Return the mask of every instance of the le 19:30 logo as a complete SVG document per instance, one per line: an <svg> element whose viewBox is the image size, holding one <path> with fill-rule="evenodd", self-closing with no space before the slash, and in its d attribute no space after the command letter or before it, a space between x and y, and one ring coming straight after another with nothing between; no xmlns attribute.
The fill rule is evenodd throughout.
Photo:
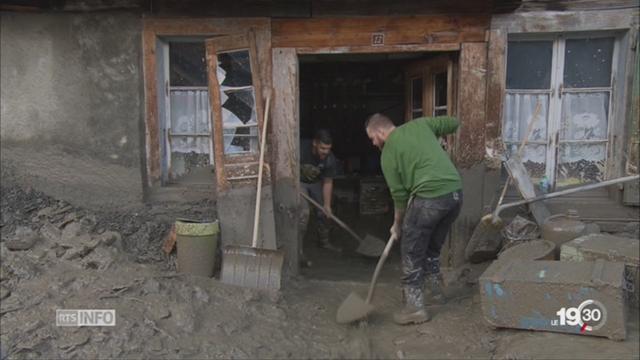
<svg viewBox="0 0 640 360"><path fill-rule="evenodd" d="M556 314L560 318L551 321L551 326L579 326L581 334L587 331L592 331L600 329L606 322L607 314L606 309L603 304L596 300L589 299L584 301L577 307L561 308Z"/></svg>

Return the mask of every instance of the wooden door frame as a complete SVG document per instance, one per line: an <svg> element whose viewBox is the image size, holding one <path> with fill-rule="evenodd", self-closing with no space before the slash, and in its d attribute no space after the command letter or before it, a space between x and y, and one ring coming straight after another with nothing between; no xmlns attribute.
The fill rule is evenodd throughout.
<svg viewBox="0 0 640 360"><path fill-rule="evenodd" d="M297 213L300 201L298 194L300 190L299 181L299 158L300 146L299 135L300 131L299 64L299 55L362 54L396 53L449 52L455 52L461 50L461 43L453 44L428 44L387 46L383 47L355 46L335 48L331 47L276 47L272 48L273 82L274 101L272 109L273 143L273 154L274 164L273 179L277 237L288 244L287 269L292 274L298 274L299 270L298 256L299 246L297 239L298 233L298 225L297 216L291 216ZM447 89L452 94L457 85L453 84ZM455 104L451 101L449 112L455 110ZM449 73L456 70L454 66Z"/></svg>

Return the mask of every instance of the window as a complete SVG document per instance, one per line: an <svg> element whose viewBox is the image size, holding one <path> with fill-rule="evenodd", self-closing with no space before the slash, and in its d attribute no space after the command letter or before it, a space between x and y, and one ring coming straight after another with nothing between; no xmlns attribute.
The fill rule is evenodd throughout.
<svg viewBox="0 0 640 360"><path fill-rule="evenodd" d="M506 92L503 129L503 138L509 154L515 153L525 135L529 122L534 118L533 130L528 139L522 161L534 180L547 176L551 183L558 187L601 181L604 177L607 150L612 78L612 66L614 59L615 38L611 36L557 36L552 38L529 40L512 40L508 42ZM533 113L539 108L538 114Z"/></svg>
<svg viewBox="0 0 640 360"><path fill-rule="evenodd" d="M205 50L204 41L191 38L184 38L172 37L158 40L158 83L165 85L160 87L159 102L159 119L162 132L162 166L163 182L169 182L178 181L198 168L210 167L214 161L211 133L210 113Z"/></svg>

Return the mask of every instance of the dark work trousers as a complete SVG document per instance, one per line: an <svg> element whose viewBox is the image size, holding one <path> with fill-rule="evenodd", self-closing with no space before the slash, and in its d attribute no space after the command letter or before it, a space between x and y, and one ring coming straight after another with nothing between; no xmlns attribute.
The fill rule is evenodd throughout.
<svg viewBox="0 0 640 360"><path fill-rule="evenodd" d="M299 248L302 249L302 243L307 230L311 214L316 216L317 235L318 235L317 239L319 243L327 242L329 238L330 226L328 220L322 211L311 204L306 199L302 198L300 200L301 207L299 215L299 235L298 233ZM304 192L321 205L324 205L322 190L322 182L312 183L305 183L301 182L300 184L302 193Z"/></svg>
<svg viewBox="0 0 640 360"><path fill-rule="evenodd" d="M452 224L459 214L462 204L462 191L460 190L435 198L426 198L414 197L410 202L405 213L402 230L401 246L402 266L403 273L402 282L403 286L415 288L422 288L425 276L439 273L439 258L442 247Z"/></svg>

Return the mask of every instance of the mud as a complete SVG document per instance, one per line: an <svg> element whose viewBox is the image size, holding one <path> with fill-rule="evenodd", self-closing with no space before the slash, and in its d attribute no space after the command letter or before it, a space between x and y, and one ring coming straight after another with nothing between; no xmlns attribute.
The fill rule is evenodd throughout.
<svg viewBox="0 0 640 360"><path fill-rule="evenodd" d="M392 314L401 304L397 275L397 257L385 267L374 301L375 309L364 322L341 326L335 322L336 311L349 293L365 294L375 262L368 259L354 261L343 254L337 257L324 253L326 264L336 266L330 271L332 280L316 280L302 277L290 279L280 292L246 289L223 284L215 279L183 275L175 273L174 256L165 257L161 249L162 240L174 217L212 217L212 204L191 204L184 207L144 206L118 211L91 211L31 190L3 185L1 202L0 281L0 351L13 359L38 358L418 358L595 358L638 358L638 321L630 321L627 340L622 342L560 334L492 329L483 320L476 282L487 263L444 272L449 302L443 306L428 306L433 320L422 325L401 327L393 324ZM116 327L55 327L55 309L116 309ZM38 235L35 242L10 250L6 242L22 238ZM353 277L345 263L355 263L363 278Z"/></svg>

